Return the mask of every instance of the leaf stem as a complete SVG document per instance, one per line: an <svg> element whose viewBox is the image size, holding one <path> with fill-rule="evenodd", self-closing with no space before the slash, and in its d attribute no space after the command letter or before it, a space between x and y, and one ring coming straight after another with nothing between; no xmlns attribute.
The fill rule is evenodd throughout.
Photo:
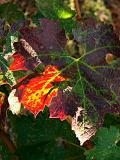
<svg viewBox="0 0 120 160"><path fill-rule="evenodd" d="M74 0L76 10L77 14L77 17L78 21L81 21L82 19L80 7L79 2L78 0Z"/></svg>
<svg viewBox="0 0 120 160"><path fill-rule="evenodd" d="M78 148L82 148L80 146L71 142L64 140L65 143L69 144Z"/></svg>
<svg viewBox="0 0 120 160"><path fill-rule="evenodd" d="M11 140L9 139L7 134L2 130L0 130L0 138L4 143L4 145L5 143L7 147L11 153L14 153L16 150L16 148Z"/></svg>
<svg viewBox="0 0 120 160"><path fill-rule="evenodd" d="M96 52L102 49L113 48L113 46L105 46L97 48L96 48L90 51L86 52L86 54L84 54L79 58L75 60L78 61L79 61L86 56L87 56ZM120 48L120 46L114 46L114 48Z"/></svg>
<svg viewBox="0 0 120 160"><path fill-rule="evenodd" d="M10 139L8 135L2 130L0 130L0 138L2 141L7 147L10 153L14 154L16 152L16 148L14 144ZM18 156L14 156L11 160L19 160Z"/></svg>

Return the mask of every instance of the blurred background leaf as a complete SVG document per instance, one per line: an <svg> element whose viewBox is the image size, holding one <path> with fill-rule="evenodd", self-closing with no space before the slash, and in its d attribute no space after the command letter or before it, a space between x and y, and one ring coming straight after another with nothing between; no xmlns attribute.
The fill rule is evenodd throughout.
<svg viewBox="0 0 120 160"><path fill-rule="evenodd" d="M16 4L9 3L5 3L5 4L0 5L0 18L5 20L6 21L10 24L14 23L16 20L20 19L24 19L24 13L20 10Z"/></svg>

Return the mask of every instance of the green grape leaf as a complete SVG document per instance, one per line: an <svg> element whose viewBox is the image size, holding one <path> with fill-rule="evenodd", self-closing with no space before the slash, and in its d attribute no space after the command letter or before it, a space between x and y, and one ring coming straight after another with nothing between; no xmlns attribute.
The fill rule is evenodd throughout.
<svg viewBox="0 0 120 160"><path fill-rule="evenodd" d="M15 136L17 147L17 152L23 160L35 160L33 159L40 160L51 160L56 159L60 160L63 159L63 160L72 158L77 160L81 159L84 160L83 150L79 145L79 143L74 134L72 130L71 132L70 125L66 122L61 122L60 120L56 119L49 119L49 114L47 110L43 111L45 112L39 114L37 118L35 120L31 115L25 116L18 116L20 117L10 114L9 115L10 120L12 127L12 129L16 136ZM32 153L31 155L28 153Z"/></svg>
<svg viewBox="0 0 120 160"><path fill-rule="evenodd" d="M61 27L68 33L72 33L72 29L77 27L78 25L78 24L74 17L73 18L67 19L63 20L65 19L61 19L60 22Z"/></svg>
<svg viewBox="0 0 120 160"><path fill-rule="evenodd" d="M77 23L75 17L75 12L68 7L69 6L69 2L67 6L62 0L45 0L47 1L41 0L36 0L36 5L40 13L39 12L38 16L40 19L43 15L43 17L46 18L54 20L58 20L58 19L60 20L60 24L63 29L65 29L66 32L70 33L72 32L72 28L76 27L77 25Z"/></svg>
<svg viewBox="0 0 120 160"><path fill-rule="evenodd" d="M119 115L115 116L117 115L110 114L106 114L105 117L103 126L108 128L109 126L110 128L110 125L114 126L118 128L120 128L120 119Z"/></svg>
<svg viewBox="0 0 120 160"><path fill-rule="evenodd" d="M7 62L7 59L6 61L1 53L0 55L0 65L1 71L2 69L4 73L5 72L7 71L9 66Z"/></svg>
<svg viewBox="0 0 120 160"><path fill-rule="evenodd" d="M64 1L58 0L60 1L56 0L45 0L47 1L41 0L36 0L36 5L41 13L42 13L45 18L56 19L67 19L72 17L74 12L71 11L73 10L69 10L71 9L67 7L63 2Z"/></svg>
<svg viewBox="0 0 120 160"><path fill-rule="evenodd" d="M94 140L93 140L95 145L94 148L88 151L86 151L87 160L94 160L92 159L101 160L119 160L120 158L120 147L117 146L117 143L120 139L120 134L119 129L116 128L111 126L108 130L108 128L102 128L98 130L94 138Z"/></svg>
<svg viewBox="0 0 120 160"><path fill-rule="evenodd" d="M6 38L5 50L5 54L7 54L11 55L15 52L15 48L14 48L13 44L18 41L19 36L19 32L16 31L15 33L9 32Z"/></svg>

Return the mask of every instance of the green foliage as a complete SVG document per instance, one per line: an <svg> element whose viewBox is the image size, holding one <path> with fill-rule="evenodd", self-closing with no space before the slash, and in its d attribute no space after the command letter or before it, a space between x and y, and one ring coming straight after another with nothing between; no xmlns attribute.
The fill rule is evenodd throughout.
<svg viewBox="0 0 120 160"><path fill-rule="evenodd" d="M26 116L17 116L10 114L9 116L12 127L12 129L15 135L15 139L17 146L17 154L20 155L21 159L24 160L35 160L33 159L40 160L54 160L58 159L59 160L63 159L64 160L68 159L69 160L72 158L77 160L78 159L84 160L83 151L83 150L79 145L79 143L76 138L73 132L72 130L71 132L70 126L67 122L63 121L63 122L57 119L49 119L49 115L47 111L43 111L45 112L39 114L39 115L36 119L31 116L32 115ZM32 153L31 155L29 154Z"/></svg>
<svg viewBox="0 0 120 160"><path fill-rule="evenodd" d="M0 54L0 66L2 66L3 72L7 72L8 68L9 67L7 62L4 58L2 54Z"/></svg>
<svg viewBox="0 0 120 160"><path fill-rule="evenodd" d="M72 17L73 16L73 12L66 6L64 4L62 0L45 0L47 1L41 0L36 0L36 4L39 10L43 15L45 18L56 19L67 19Z"/></svg>
<svg viewBox="0 0 120 160"><path fill-rule="evenodd" d="M6 73L10 74L8 73L12 74L7 70L9 70L9 66L7 62L4 58L2 54L0 54L0 66L2 67L1 69L3 72L5 76ZM9 83L12 84L12 81L8 78ZM7 77L6 76L6 78L7 78Z"/></svg>
<svg viewBox="0 0 120 160"><path fill-rule="evenodd" d="M119 130L120 128L120 117L118 115L116 116L112 114L106 114L104 121L104 122L103 126L108 128L109 126L110 128L110 125L117 127ZM117 106L119 105L118 103ZM113 105L114 105L114 104L113 103Z"/></svg>
<svg viewBox="0 0 120 160"><path fill-rule="evenodd" d="M98 130L95 136L93 141L95 145L96 146L92 149L88 151L86 151L87 159L88 160L93 160L95 158L97 160L119 160L120 158L120 149L117 145L117 143L120 139L120 134L119 129L116 128L111 126L108 130L108 128L102 128Z"/></svg>
<svg viewBox="0 0 120 160"><path fill-rule="evenodd" d="M0 159L3 160L10 160L11 156L11 155L4 143L0 140Z"/></svg>
<svg viewBox="0 0 120 160"><path fill-rule="evenodd" d="M37 6L40 13L42 13L38 15L40 19L42 15L45 18L47 18L55 20L59 19L62 27L63 29L64 27L65 31L70 32L72 31L72 28L76 27L77 23L75 19L75 12L70 9L62 0L45 0L47 1L41 0L36 0L36 6Z"/></svg>
<svg viewBox="0 0 120 160"><path fill-rule="evenodd" d="M15 83L15 79L12 72L9 70L9 66L7 61L3 56L1 53L0 58L0 64L2 68L1 68L5 76L5 78L8 82L8 83L12 85L13 84Z"/></svg>
<svg viewBox="0 0 120 160"><path fill-rule="evenodd" d="M76 28L78 25L77 21L76 23L74 16L73 18L67 19L66 20L62 19L60 21L61 26L66 32L71 33L73 28Z"/></svg>
<svg viewBox="0 0 120 160"><path fill-rule="evenodd" d="M20 19L24 19L24 14L17 6L17 5L10 3L7 3L0 5L0 18L4 19L5 21L11 24L15 22L15 21Z"/></svg>
<svg viewBox="0 0 120 160"><path fill-rule="evenodd" d="M5 51L5 54L9 54L12 55L15 51L13 44L18 41L19 36L19 32L16 31L15 33L9 32L6 37Z"/></svg>
<svg viewBox="0 0 120 160"><path fill-rule="evenodd" d="M5 49L4 53L1 53L0 56L0 66L2 66L2 70L6 78L6 79L11 85L15 83L15 79L13 75L13 72L9 70L9 67L10 59L6 58L8 59L7 61L4 57L5 54L7 57L7 53L9 56L12 55L15 51L13 44L18 41L19 34L20 33L16 31L15 33L9 32L6 37L5 48Z"/></svg>

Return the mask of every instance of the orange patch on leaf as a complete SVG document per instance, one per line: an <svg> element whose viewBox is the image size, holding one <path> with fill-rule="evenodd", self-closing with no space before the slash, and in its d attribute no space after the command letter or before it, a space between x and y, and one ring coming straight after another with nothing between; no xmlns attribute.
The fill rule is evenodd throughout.
<svg viewBox="0 0 120 160"><path fill-rule="evenodd" d="M19 53L14 53L12 57L14 58L14 60L10 66L9 68L11 71L24 70L28 70L25 66L25 60L23 56Z"/></svg>
<svg viewBox="0 0 120 160"><path fill-rule="evenodd" d="M57 87L55 88L52 83L55 82L60 82L66 80L60 73L56 66L49 66L45 68L45 70L42 75L36 77L31 79L26 85L22 94L21 103L23 103L25 108L26 107L29 110L36 116L40 111L44 110L45 105L48 106L49 106L53 97L57 95L58 91L58 89Z"/></svg>

